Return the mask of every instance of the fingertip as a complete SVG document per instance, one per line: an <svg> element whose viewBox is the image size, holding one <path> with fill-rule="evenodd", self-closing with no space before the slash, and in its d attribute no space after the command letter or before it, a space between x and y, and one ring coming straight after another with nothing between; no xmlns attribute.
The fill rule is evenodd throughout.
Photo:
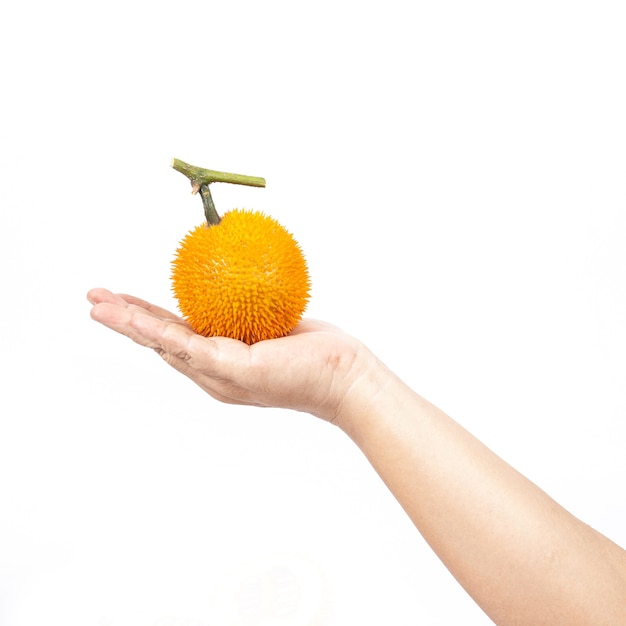
<svg viewBox="0 0 626 626"><path fill-rule="evenodd" d="M94 293L95 291L95 289L91 289L87 292L86 297L87 301L93 305L96 302Z"/></svg>
<svg viewBox="0 0 626 626"><path fill-rule="evenodd" d="M97 297L90 311L90 315L91 319L104 325L109 327L116 322L120 315L120 310L118 306L105 300L98 300Z"/></svg>
<svg viewBox="0 0 626 626"><path fill-rule="evenodd" d="M87 293L87 300L93 305L94 305L102 301L110 292L103 288L91 288Z"/></svg>
<svg viewBox="0 0 626 626"><path fill-rule="evenodd" d="M100 322L101 320L101 313L102 305L94 300L92 301L88 296L88 299L93 305L90 311L90 317L94 320Z"/></svg>

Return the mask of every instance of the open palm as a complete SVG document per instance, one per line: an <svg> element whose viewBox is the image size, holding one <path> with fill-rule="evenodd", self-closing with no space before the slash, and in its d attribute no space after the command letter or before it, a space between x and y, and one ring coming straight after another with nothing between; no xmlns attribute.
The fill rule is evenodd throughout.
<svg viewBox="0 0 626 626"><path fill-rule="evenodd" d="M229 403L288 408L308 412L330 421L337 417L348 392L359 379L363 360L356 357L367 351L361 343L330 324L313 320L304 320L286 337L259 342L250 346L242 342L224 337L207 338L194 333L181 317L133 296L116 294L104 289L92 289L87 296L93 307L91 313L92 318L143 346L154 349L170 365L191 379L214 398Z"/></svg>

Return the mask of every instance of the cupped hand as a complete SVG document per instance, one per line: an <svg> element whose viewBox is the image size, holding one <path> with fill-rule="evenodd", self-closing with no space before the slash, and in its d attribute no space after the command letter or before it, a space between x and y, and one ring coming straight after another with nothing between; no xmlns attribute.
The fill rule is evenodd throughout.
<svg viewBox="0 0 626 626"><path fill-rule="evenodd" d="M91 289L87 296L92 305L91 317L111 329L156 352L170 365L188 377L214 398L226 403L287 408L307 412L332 422L339 416L351 392L375 359L362 344L332 325L321 321L304 320L286 337L258 342L250 346L242 342L224 337L207 338L194 333L183 319L164 309L129 295L114 294L104 289Z"/></svg>

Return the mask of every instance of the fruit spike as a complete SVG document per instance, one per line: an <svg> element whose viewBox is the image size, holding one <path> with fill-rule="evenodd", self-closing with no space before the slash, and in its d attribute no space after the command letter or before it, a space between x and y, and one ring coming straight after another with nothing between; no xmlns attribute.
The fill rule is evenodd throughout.
<svg viewBox="0 0 626 626"><path fill-rule="evenodd" d="M258 341L286 336L301 319L309 298L310 282L307 265L299 245L288 231L274 219L257 211L231 210L221 219L214 207L209 188L212 182L230 182L261 187L266 183L262 178L229 174L195 167L174 159L171 166L191 179L194 194L200 190L207 222L190 231L181 242L172 265L172 288L182 314L195 332L207 336L226 336L252 344Z"/></svg>

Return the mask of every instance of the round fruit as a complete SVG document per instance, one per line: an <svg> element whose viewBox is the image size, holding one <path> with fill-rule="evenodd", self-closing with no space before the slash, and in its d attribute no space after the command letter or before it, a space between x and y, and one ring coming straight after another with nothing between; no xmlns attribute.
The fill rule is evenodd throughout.
<svg viewBox="0 0 626 626"><path fill-rule="evenodd" d="M181 312L194 331L205 336L226 336L252 344L262 340L282 337L291 332L301 318L309 299L310 283L307 265L299 245L288 231L274 219L259 212L237 209L224 214L219 224L198 226L183 238L172 263L172 287Z"/></svg>

